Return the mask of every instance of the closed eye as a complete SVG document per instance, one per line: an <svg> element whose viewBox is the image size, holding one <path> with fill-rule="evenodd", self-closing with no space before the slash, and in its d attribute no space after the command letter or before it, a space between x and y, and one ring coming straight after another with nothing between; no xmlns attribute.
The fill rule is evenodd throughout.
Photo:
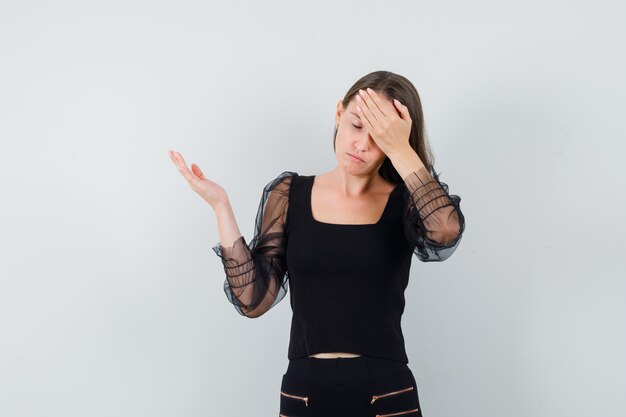
<svg viewBox="0 0 626 417"><path fill-rule="evenodd" d="M363 127L352 124L355 128L360 129Z"/></svg>

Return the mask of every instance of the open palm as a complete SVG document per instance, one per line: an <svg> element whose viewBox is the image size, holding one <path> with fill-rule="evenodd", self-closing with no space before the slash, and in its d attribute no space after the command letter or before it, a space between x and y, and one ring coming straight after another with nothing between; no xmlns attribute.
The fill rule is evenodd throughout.
<svg viewBox="0 0 626 417"><path fill-rule="evenodd" d="M220 185L215 182L210 180L204 176L199 166L195 164L191 164L191 169L189 169L185 161L180 153L170 150L168 154L178 170L188 182L192 189L197 193L215 209L221 204L227 202L227 193Z"/></svg>

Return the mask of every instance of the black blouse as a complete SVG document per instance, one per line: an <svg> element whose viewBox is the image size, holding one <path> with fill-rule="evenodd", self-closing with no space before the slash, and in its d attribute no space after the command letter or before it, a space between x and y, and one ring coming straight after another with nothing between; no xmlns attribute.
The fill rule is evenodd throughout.
<svg viewBox="0 0 626 417"><path fill-rule="evenodd" d="M460 196L448 194L448 186L424 167L411 173L391 192L381 218L375 224L335 224L319 222L312 215L310 199L314 176L302 176L295 172L284 171L265 186L257 212L254 235L249 244L242 235L230 246L224 247L218 242L212 249L221 259L226 276L224 290L229 300L240 314L251 318L261 316L283 299L291 281L291 304L293 312L289 355L289 359L321 352L340 351L365 354L408 362L400 325L412 253L422 262L443 261L450 257L459 244L465 228L465 220L460 208ZM456 231L448 241L439 243L429 239L432 231ZM448 205L452 208L449 215L442 215Z"/></svg>

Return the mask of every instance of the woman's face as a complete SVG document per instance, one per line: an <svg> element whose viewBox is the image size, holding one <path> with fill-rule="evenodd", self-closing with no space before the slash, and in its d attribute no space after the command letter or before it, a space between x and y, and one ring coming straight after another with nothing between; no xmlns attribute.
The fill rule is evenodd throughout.
<svg viewBox="0 0 626 417"><path fill-rule="evenodd" d="M335 121L338 127L335 144L335 150L337 161L346 171L351 172L365 174L376 173L384 161L386 156L377 145L367 130L365 123L361 120L359 112L356 108L357 101L354 97L344 110L341 99L338 103L335 116ZM355 159L351 154L359 158Z"/></svg>

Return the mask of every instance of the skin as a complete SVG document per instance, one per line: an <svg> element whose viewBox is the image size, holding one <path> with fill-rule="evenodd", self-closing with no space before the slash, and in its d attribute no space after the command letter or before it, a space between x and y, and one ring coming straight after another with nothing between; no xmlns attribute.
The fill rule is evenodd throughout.
<svg viewBox="0 0 626 417"><path fill-rule="evenodd" d="M389 194L395 185L383 179L377 172L387 156L372 137L367 129L365 117L357 110L358 103L357 99L352 99L345 108L343 102L339 100L335 113L335 122L338 128L335 146L335 156L338 164L331 171L315 176L311 204L314 218L325 223L346 224L374 224L380 218ZM357 156L361 161L354 159L351 155ZM390 105L390 101L384 100Z"/></svg>
<svg viewBox="0 0 626 417"><path fill-rule="evenodd" d="M412 171L423 169L424 165L408 142L411 126L408 108L396 100L390 100L370 89L360 91L344 110L342 100L338 103L335 114L335 121L338 127L335 154L337 162L336 168L315 177L314 190L311 195L311 207L316 220L331 223L367 224L374 223L380 218L388 197L394 186L379 175L378 171L385 158L389 157L396 170L403 179ZM217 216L223 245L227 246L242 234L239 230L226 192L219 184L206 178L198 165L192 164L189 170L181 154L170 150L170 158L194 191L212 206ZM309 356L320 358L356 357L361 355L349 352L325 352ZM357 156L361 161L354 160L349 154ZM446 216L447 212L440 210L440 216Z"/></svg>
<svg viewBox="0 0 626 417"><path fill-rule="evenodd" d="M349 102L345 109L342 100L338 102L335 114L335 121L338 127L335 145L336 167L330 171L316 176L311 196L311 206L315 220L329 223L370 224L376 223L381 216L389 194L394 189L394 184L387 182L377 172L387 156L370 132L378 121L373 112L369 112L370 122L363 108L368 106L363 101L356 98ZM392 134L390 143L382 144L392 151L401 141L398 135L406 136L407 145L410 131L410 119L408 119L408 126L396 123L391 126L396 130ZM309 356L323 359L357 357L362 355L349 352L325 352ZM376 96L380 105L389 113L395 111L393 102L382 96ZM365 92L372 106L377 106L372 98L374 93ZM357 156L363 161L355 161L349 154Z"/></svg>

